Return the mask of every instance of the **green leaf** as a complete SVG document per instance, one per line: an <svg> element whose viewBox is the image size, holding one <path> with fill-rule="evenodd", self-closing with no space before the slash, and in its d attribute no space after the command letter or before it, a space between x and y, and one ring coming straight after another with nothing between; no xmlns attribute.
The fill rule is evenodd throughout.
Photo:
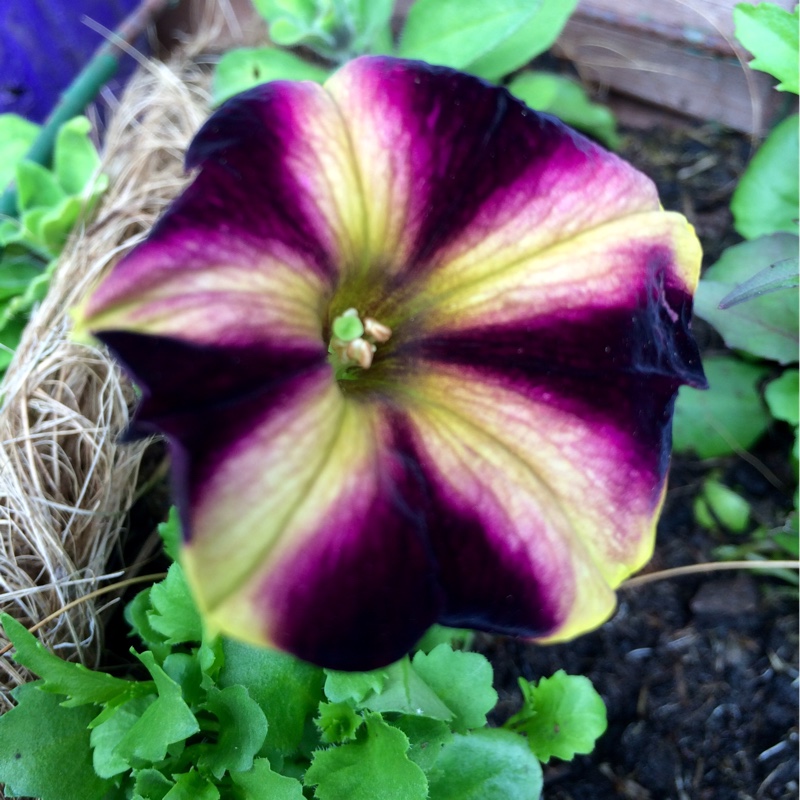
<svg viewBox="0 0 800 800"><path fill-rule="evenodd" d="M453 734L447 722L428 718L408 715L400 715L392 724L405 733L409 740L410 746L407 754L410 760L414 761L426 774L438 759L443 746L453 740Z"/></svg>
<svg viewBox="0 0 800 800"><path fill-rule="evenodd" d="M348 703L321 703L319 707L319 714L316 724L321 734L321 741L326 744L336 744L354 739L357 731L363 722L363 717L356 713Z"/></svg>
<svg viewBox="0 0 800 800"><path fill-rule="evenodd" d="M406 756L410 744L404 733L386 723L379 714L367 714L365 721L366 735L357 742L345 744L315 752L305 778L305 786L316 786L315 797L320 800L420 800L428 798L426 777L420 768Z"/></svg>
<svg viewBox="0 0 800 800"><path fill-rule="evenodd" d="M126 734L138 721L147 709L156 699L155 694L144 697L137 697L115 708L104 711L102 721L98 723L99 719L93 720L90 740L94 770L100 777L110 778L132 769L130 759L117 752L117 747Z"/></svg>
<svg viewBox="0 0 800 800"><path fill-rule="evenodd" d="M788 423L793 426L797 426L800 422L800 413L798 407L798 397L800 393L797 369L790 369L783 372L781 376L767 384L764 392L767 405L774 418Z"/></svg>
<svg viewBox="0 0 800 800"><path fill-rule="evenodd" d="M11 256L5 253L0 260L0 301L24 292L29 283L42 272L42 265L26 254Z"/></svg>
<svg viewBox="0 0 800 800"><path fill-rule="evenodd" d="M781 290L797 288L800 284L800 259L794 257L785 259L771 264L737 287L720 301L719 308L726 309L761 296Z"/></svg>
<svg viewBox="0 0 800 800"><path fill-rule="evenodd" d="M176 506L171 506L169 512L167 520L157 526L158 532L162 539L164 550L168 557L173 561L178 561L182 536L180 522Z"/></svg>
<svg viewBox="0 0 800 800"><path fill-rule="evenodd" d="M125 618L132 630L154 654L158 662L163 662L171 650L170 646L165 644L165 638L152 627L149 617L151 609L150 594L152 586L138 593L125 608L124 613Z"/></svg>
<svg viewBox="0 0 800 800"><path fill-rule="evenodd" d="M483 0L416 0L409 11L399 44L399 56L406 58L423 60L432 63L462 69L495 52L536 15L538 6L529 0L498 0L488 3Z"/></svg>
<svg viewBox="0 0 800 800"><path fill-rule="evenodd" d="M219 790L206 778L194 770L187 773L175 775L175 784L164 796L163 800L220 800Z"/></svg>
<svg viewBox="0 0 800 800"><path fill-rule="evenodd" d="M245 772L252 768L255 757L263 745L267 732L267 720L261 708L250 696L244 686L238 685L219 689L211 687L204 708L216 716L219 722L219 730L217 743L209 747L198 759L198 766L201 770L210 772L218 780L222 778L225 772Z"/></svg>
<svg viewBox="0 0 800 800"><path fill-rule="evenodd" d="M252 769L246 772L232 773L230 777L235 785L244 792L244 800L304 800L301 783L296 779L284 776L272 770L269 761L265 758L255 759Z"/></svg>
<svg viewBox="0 0 800 800"><path fill-rule="evenodd" d="M162 800L168 792L174 785L174 782L166 777L158 770L150 768L143 768L135 772L134 794L150 800Z"/></svg>
<svg viewBox="0 0 800 800"><path fill-rule="evenodd" d="M193 713L182 697L179 685L169 677L163 669L157 665L152 652L146 651L137 656L153 677L159 697L145 709L141 716L120 739L116 752L118 756L132 763L132 759L139 759L153 763L164 759L170 744L182 741L200 730L199 726Z"/></svg>
<svg viewBox="0 0 800 800"><path fill-rule="evenodd" d="M798 36L798 7L791 13L773 3L763 2L756 5L741 3L734 7L735 37L756 57L750 63L750 68L766 72L781 81L776 88L780 90L798 93L798 63L799 59Z"/></svg>
<svg viewBox="0 0 800 800"><path fill-rule="evenodd" d="M131 697L147 691L147 684L120 679L103 672L93 671L80 664L64 661L50 652L20 623L7 614L0 614L0 621L7 637L16 649L13 659L40 677L42 681L40 688L44 691L66 695L65 706L106 703L120 696Z"/></svg>
<svg viewBox="0 0 800 800"><path fill-rule="evenodd" d="M555 74L528 70L520 74L508 84L507 89L533 109L555 115L569 125L591 135L608 146L615 149L619 144L615 117L607 107L591 102L582 86L571 79Z"/></svg>
<svg viewBox="0 0 800 800"><path fill-rule="evenodd" d="M553 756L569 761L577 754L587 754L593 751L597 739L604 733L607 727L606 706L588 678L578 675L567 675L564 670L559 670L549 678L542 678L538 682L519 681L524 703L522 710L505 724L508 728L526 733L529 747L539 760L547 764Z"/></svg>
<svg viewBox="0 0 800 800"><path fill-rule="evenodd" d="M215 70L212 85L212 104L216 106L233 96L252 87L274 80L313 81L323 83L329 75L329 71L302 59L292 53L272 47L263 48L241 48L229 51L220 60Z"/></svg>
<svg viewBox="0 0 800 800"><path fill-rule="evenodd" d="M496 705L498 696L492 685L493 673L491 665L483 655L471 652L455 651L448 645L442 643L428 654L420 652L415 654L412 663L415 670L453 714L451 726L454 731L465 733L468 729L486 726L486 714Z"/></svg>
<svg viewBox="0 0 800 800"><path fill-rule="evenodd" d="M676 404L673 426L673 442L675 450L681 452L694 452L701 458L711 458L748 450L766 430L770 422L770 417L759 395L758 384L769 373L765 367L747 363L731 356L712 356L704 359L704 367L710 386L709 390L701 391L681 386Z"/></svg>
<svg viewBox="0 0 800 800"><path fill-rule="evenodd" d="M744 350L759 357L771 359L783 364L796 362L798 357L798 288L790 289L753 298L744 303L724 309L719 309L719 303L737 286L747 281L764 267L781 260L798 251L798 237L789 234L780 233L746 242L726 249L719 261L707 270L699 284L695 295L694 312L717 329L729 347Z"/></svg>
<svg viewBox="0 0 800 800"><path fill-rule="evenodd" d="M20 213L36 208L50 208L60 203L67 195L60 186L54 174L41 165L31 161L23 160L17 164L16 173L16 180Z"/></svg>
<svg viewBox="0 0 800 800"><path fill-rule="evenodd" d="M720 524L729 530L738 533L744 532L748 526L751 511L749 503L737 493L716 479L710 478L704 482L701 497L714 520L718 520Z"/></svg>
<svg viewBox="0 0 800 800"><path fill-rule="evenodd" d="M465 736L456 734L451 742L444 747L436 763L429 773L430 789L429 800L538 800L542 791L543 782L541 766L520 736L507 731L494 729L477 731Z"/></svg>
<svg viewBox="0 0 800 800"><path fill-rule="evenodd" d="M151 626L156 632L165 637L165 642L170 645L200 642L203 636L202 620L193 599L182 568L177 561L169 566L166 578L151 587L149 598L153 610L147 614Z"/></svg>
<svg viewBox="0 0 800 800"><path fill-rule="evenodd" d="M62 189L69 195L82 195L99 171L101 162L96 149L88 135L92 127L90 121L85 116L78 116L61 125L55 140L53 162L53 171Z"/></svg>
<svg viewBox="0 0 800 800"><path fill-rule="evenodd" d="M439 697L436 693L422 678L406 657L386 668L387 680L380 692L372 692L362 699L357 705L371 710L383 713L390 712L414 715L449 721L453 718L453 712Z"/></svg>
<svg viewBox="0 0 800 800"><path fill-rule="evenodd" d="M35 797L41 800L64 800L69 797L84 800L101 800L112 785L96 775L92 766L88 726L96 711L93 707L67 708L62 705L63 697L43 691L40 682L24 684L13 693L19 705L0 716L0 783L5 784L6 797Z"/></svg>
<svg viewBox="0 0 800 800"><path fill-rule="evenodd" d="M578 0L540 0L536 3L529 2L528 6L533 8L534 12L533 16L515 32L491 51L471 63L467 70L485 79L497 82L503 77L525 65L537 56L549 49L557 39L566 23L578 4Z"/></svg>
<svg viewBox="0 0 800 800"><path fill-rule="evenodd" d="M18 115L11 113L0 114L0 191L4 190L15 177L17 163L21 161L29 150L38 134L40 127Z"/></svg>
<svg viewBox="0 0 800 800"><path fill-rule="evenodd" d="M391 21L394 9L394 0L344 0L352 21L353 37L350 47L352 55L360 55L366 53L390 53L392 49L392 42Z"/></svg>
<svg viewBox="0 0 800 800"><path fill-rule="evenodd" d="M247 688L250 696L264 711L269 725L265 745L265 750L282 755L291 755L298 749L304 732L306 721L314 715L321 699L324 676L322 670L283 653L265 648L258 648L228 639L222 639L224 662L218 678L218 686L222 688L239 684Z"/></svg>
<svg viewBox="0 0 800 800"><path fill-rule="evenodd" d="M342 672L325 669L326 677L324 687L326 697L333 702L351 701L358 703L370 694L382 692L389 676L385 669L381 669L365 672Z"/></svg>
<svg viewBox="0 0 800 800"><path fill-rule="evenodd" d="M798 114L785 119L775 127L753 158L741 178L731 200L731 208L734 218L734 227L743 237L750 239L780 231L798 234Z"/></svg>
<svg viewBox="0 0 800 800"><path fill-rule="evenodd" d="M5 320L0 327L0 372L4 371L10 363L13 357L14 352L18 346L22 336L26 324L26 320Z"/></svg>

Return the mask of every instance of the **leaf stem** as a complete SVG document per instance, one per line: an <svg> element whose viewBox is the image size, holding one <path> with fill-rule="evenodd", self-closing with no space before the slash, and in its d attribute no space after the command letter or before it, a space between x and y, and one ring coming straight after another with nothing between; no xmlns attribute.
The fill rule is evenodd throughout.
<svg viewBox="0 0 800 800"><path fill-rule="evenodd" d="M59 101L47 119L25 158L45 166L49 163L58 131L63 123L80 114L117 71L124 46L130 45L173 0L142 0L139 6L125 18L111 38L104 42L62 95ZM15 215L17 204L16 188L12 185L6 188L0 200L0 218Z"/></svg>
<svg viewBox="0 0 800 800"><path fill-rule="evenodd" d="M634 577L623 582L619 588L631 588L649 583L671 578L706 572L748 569L753 570L800 569L800 560L744 561L714 562L696 564L673 568Z"/></svg>

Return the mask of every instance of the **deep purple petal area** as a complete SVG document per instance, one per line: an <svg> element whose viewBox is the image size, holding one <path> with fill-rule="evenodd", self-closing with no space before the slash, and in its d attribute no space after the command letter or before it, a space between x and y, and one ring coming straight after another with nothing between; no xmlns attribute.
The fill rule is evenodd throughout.
<svg viewBox="0 0 800 800"><path fill-rule="evenodd" d="M427 520L423 514L425 487L418 465L399 450L388 451L375 465L374 480L366 480L362 496L346 498L332 508L315 534L311 545L272 572L261 596L270 614L282 620L272 635L275 644L310 662L340 670L368 670L384 666L404 656L437 619L443 601L426 533Z"/></svg>
<svg viewBox="0 0 800 800"><path fill-rule="evenodd" d="M186 169L201 169L193 182L174 202L152 230L148 242L152 245L176 235L202 237L209 232L248 243L256 249L275 254L290 252L308 268L325 277L332 277L336 270L324 219L314 218L314 203L298 169L288 162L309 148L304 139L303 120L305 102L312 100L307 94L321 91L319 87L300 83L272 82L255 88L231 99L209 118L194 138L186 154Z"/></svg>
<svg viewBox="0 0 800 800"><path fill-rule="evenodd" d="M240 408L244 400L256 398L257 412L262 412L265 402L279 402L282 387L297 376L326 366L326 356L322 349L278 348L265 341L262 346L232 347L202 346L171 338L120 331L104 331L97 336L107 346L141 389L142 395L129 435L138 436L164 433L177 438L183 447L197 454L199 463L203 463L203 455L228 433L216 422L226 408L239 408L235 416L238 425L244 430L250 421Z"/></svg>

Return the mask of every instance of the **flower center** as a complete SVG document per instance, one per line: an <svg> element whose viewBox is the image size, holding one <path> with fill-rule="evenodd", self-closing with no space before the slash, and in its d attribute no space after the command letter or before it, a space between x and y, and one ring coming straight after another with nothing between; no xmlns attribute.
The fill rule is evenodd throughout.
<svg viewBox="0 0 800 800"><path fill-rule="evenodd" d="M334 368L337 380L350 380L355 378L359 370L368 369L372 364L377 345L389 341L393 331L387 326L370 317L361 318L356 308L350 308L334 319L331 328L331 338L329 346L330 360Z"/></svg>

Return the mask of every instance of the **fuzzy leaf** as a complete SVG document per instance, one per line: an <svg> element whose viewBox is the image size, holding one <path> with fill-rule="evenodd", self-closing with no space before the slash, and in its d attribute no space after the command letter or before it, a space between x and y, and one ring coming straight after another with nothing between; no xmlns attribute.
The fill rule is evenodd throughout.
<svg viewBox="0 0 800 800"><path fill-rule="evenodd" d="M326 678L324 688L326 697L333 702L352 701L357 704L370 694L377 694L381 692L388 679L388 672L384 669L365 672L347 672L332 670L325 670Z"/></svg>
<svg viewBox="0 0 800 800"><path fill-rule="evenodd" d="M543 783L541 765L519 736L507 731L494 729L477 731L469 735L455 735L453 741L445 745L436 763L429 773L430 787L430 800L539 800Z"/></svg>
<svg viewBox="0 0 800 800"><path fill-rule="evenodd" d="M569 761L577 754L586 754L592 752L596 741L607 729L607 717L605 705L588 678L578 675L567 675L564 670L559 670L549 678L542 678L538 682L519 681L524 703L523 709L506 723L508 727L526 733L529 747L540 761L548 763L552 756Z"/></svg>
<svg viewBox="0 0 800 800"><path fill-rule="evenodd" d="M750 239L780 231L798 234L798 114L785 119L774 128L754 156L741 178L731 200L731 208L734 218L734 227L743 237Z"/></svg>
<svg viewBox="0 0 800 800"><path fill-rule="evenodd" d="M675 409L673 432L674 450L681 452L694 452L702 459L725 455L750 448L766 430L770 422L770 417L759 395L758 384L768 373L767 368L744 362L732 356L711 356L703 360L710 389L702 392L685 386L680 389Z"/></svg>
<svg viewBox="0 0 800 800"><path fill-rule="evenodd" d="M354 739L357 731L363 722L363 717L356 713L348 703L321 703L319 707L319 715L316 724L321 734L321 741L326 744L335 744Z"/></svg>
<svg viewBox="0 0 800 800"><path fill-rule="evenodd" d="M63 697L43 691L40 682L22 685L14 692L18 705L0 717L0 783L5 784L5 797L35 797L41 800L63 800L67 798L80 798L84 800L101 800L111 788L111 784L97 776L92 766L88 726L97 709L89 707L69 708L62 705Z"/></svg>
<svg viewBox="0 0 800 800"><path fill-rule="evenodd" d="M798 24L799 14L797 6L792 13L773 3L762 2L755 5L740 3L734 8L735 36L755 57L748 65L753 69L767 72L780 81L776 89L798 93Z"/></svg>
<svg viewBox="0 0 800 800"><path fill-rule="evenodd" d="M246 772L233 772L230 777L235 785L244 792L243 800L304 800L301 783L296 779L282 775L272 770L269 761L265 758L259 758L254 761L252 769Z"/></svg>
<svg viewBox="0 0 800 800"><path fill-rule="evenodd" d="M453 713L451 726L454 731L464 733L468 730L486 725L486 715L497 703L498 696L492 685L493 673L491 665L483 655L471 652L455 651L446 644L441 644L428 654L417 652L412 661L413 667L426 683Z"/></svg>
<svg viewBox="0 0 800 800"><path fill-rule="evenodd" d="M448 723L425 717L406 715L401 715L392 724L405 733L410 743L408 754L409 759L415 762L427 774L438 758L443 746L453 739L453 734Z"/></svg>
<svg viewBox="0 0 800 800"><path fill-rule="evenodd" d="M251 698L259 705L266 715L268 726L265 749L284 755L290 755L296 751L302 738L306 722L316 711L322 695L323 671L283 653L263 648L258 648L223 638L222 643L224 661L218 680L218 687L223 688L240 684L246 688Z"/></svg>
<svg viewBox="0 0 800 800"><path fill-rule="evenodd" d="M19 622L6 614L0 614L0 621L7 637L16 649L14 659L42 679L40 690L65 695L64 705L69 707L81 705L106 703L121 696L132 697L152 689L150 684L119 679L106 673L91 670L82 665L64 661L49 651Z"/></svg>
<svg viewBox="0 0 800 800"><path fill-rule="evenodd" d="M226 771L235 772L245 772L252 768L254 758L263 745L267 732L267 720L261 708L249 695L245 686L228 686L221 690L213 687L209 690L208 699L203 707L216 716L219 722L219 731L217 743L204 752L198 760L198 766L201 770L210 772L217 780L221 779Z"/></svg>
<svg viewBox="0 0 800 800"><path fill-rule="evenodd" d="M725 250L719 260L706 271L696 290L694 312L717 329L729 347L743 350L757 356L777 361L783 364L796 362L798 357L798 288L769 293L722 310L718 305L736 286L747 281L768 264L780 261L797 251L798 238L790 234L780 233L736 245Z"/></svg>
<svg viewBox="0 0 800 800"><path fill-rule="evenodd" d="M17 163L22 160L30 148L38 134L39 126L16 114L10 113L0 114L0 192L15 178Z"/></svg>
<svg viewBox="0 0 800 800"><path fill-rule="evenodd" d="M305 785L316 786L315 797L322 800L420 800L427 798L427 780L421 769L406 756L409 746L408 738L399 730L387 724L379 714L368 714L365 720L366 736L358 742L341 745L314 753L311 764L305 776Z"/></svg>
<svg viewBox="0 0 800 800"><path fill-rule="evenodd" d="M328 76L329 71L302 59L292 53L271 47L261 48L238 48L227 53L221 58L215 70L212 85L212 104L216 106L238 93L267 82L275 80L308 80L322 83Z"/></svg>

